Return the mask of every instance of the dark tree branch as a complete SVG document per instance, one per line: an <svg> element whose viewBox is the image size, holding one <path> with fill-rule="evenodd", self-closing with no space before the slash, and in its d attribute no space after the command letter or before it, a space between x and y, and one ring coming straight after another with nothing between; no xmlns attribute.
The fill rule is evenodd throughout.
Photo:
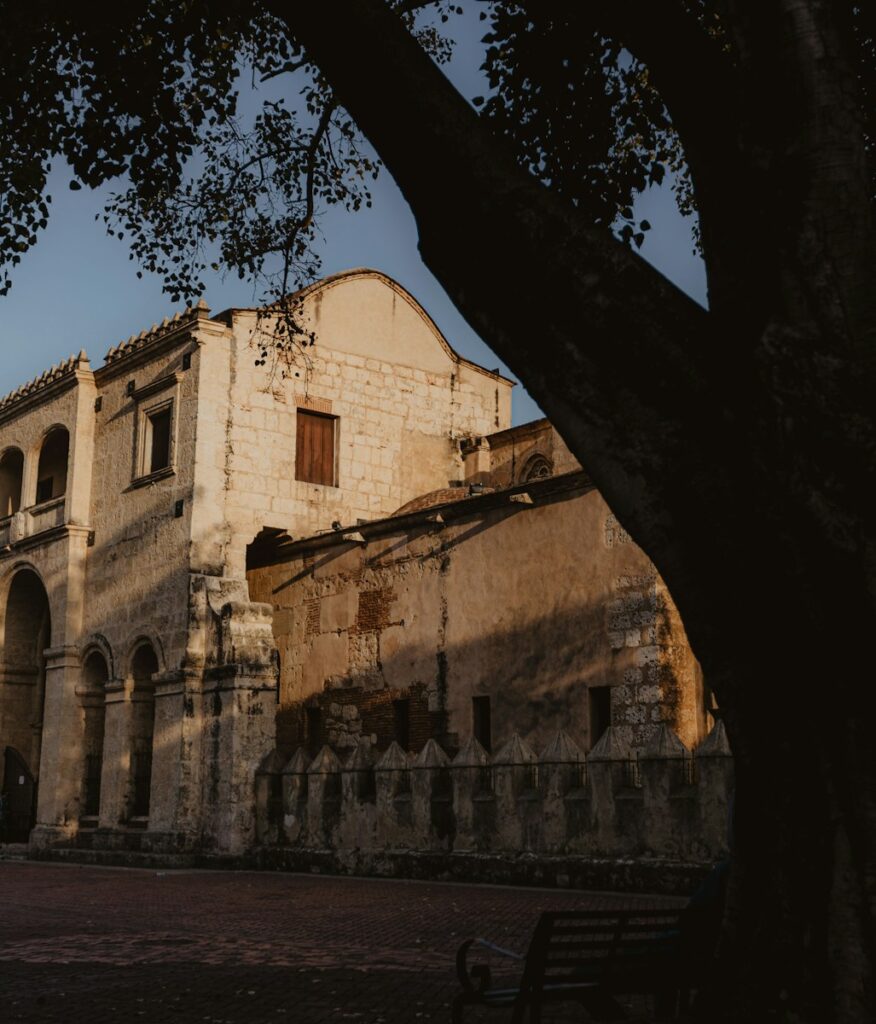
<svg viewBox="0 0 876 1024"><path fill-rule="evenodd" d="M767 296L773 275L768 270L772 255L766 245L753 252L750 244L760 218L757 188L738 144L740 125L740 89L732 54L722 47L720 39L710 36L692 14L675 0L600 0L587 8L589 18L603 32L624 46L649 69L652 83L662 98L681 141L694 183L708 277L710 307L731 325L738 343L756 337L769 313ZM738 300L741 294L748 296L743 304Z"/></svg>
<svg viewBox="0 0 876 1024"><path fill-rule="evenodd" d="M712 318L606 230L595 229L522 170L511 155L424 52L382 0L343 0L300 6L278 0L272 7L306 48L398 182L417 219L421 254L465 316L527 385L636 538L652 553L661 552L657 563L677 595L691 585L668 508L685 504L684 517L712 521L718 510L749 502L750 489L733 483L749 479L726 389L727 364L719 359ZM718 626L701 607L702 629L710 633ZM691 495L691 480L710 480ZM688 444L691 433L698 434L698 446ZM711 459L723 467L716 477Z"/></svg>
<svg viewBox="0 0 876 1024"><path fill-rule="evenodd" d="M314 215L314 179L318 154L323 141L327 134L333 115L337 108L337 102L329 101L324 108L308 148L306 175L306 208L305 215L297 225L298 229L306 228L312 223Z"/></svg>
<svg viewBox="0 0 876 1024"><path fill-rule="evenodd" d="M262 75L259 79L262 83L285 74L291 74L311 64L310 60L305 57L300 60L286 63L273 71Z"/></svg>

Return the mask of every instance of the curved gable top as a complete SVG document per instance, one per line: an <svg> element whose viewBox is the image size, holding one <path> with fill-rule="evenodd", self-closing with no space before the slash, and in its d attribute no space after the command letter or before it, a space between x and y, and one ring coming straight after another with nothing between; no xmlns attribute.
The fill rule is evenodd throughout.
<svg viewBox="0 0 876 1024"><path fill-rule="evenodd" d="M302 303L305 315L316 335L316 343L327 348L439 372L448 370L449 363L468 367L486 376L513 386L514 382L497 372L491 371L459 355L452 347L424 308L405 288L387 275L373 269L357 268L340 272L310 284L290 297Z"/></svg>

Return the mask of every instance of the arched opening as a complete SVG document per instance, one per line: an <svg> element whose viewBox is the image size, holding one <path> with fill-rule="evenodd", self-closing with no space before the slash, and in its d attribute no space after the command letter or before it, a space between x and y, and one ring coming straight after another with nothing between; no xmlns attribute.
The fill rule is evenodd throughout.
<svg viewBox="0 0 876 1024"><path fill-rule="evenodd" d="M36 504L63 496L66 492L69 448L69 433L64 427L56 427L46 435L41 449L38 468Z"/></svg>
<svg viewBox="0 0 876 1024"><path fill-rule="evenodd" d="M93 650L86 659L83 668L84 693L83 698L84 730L84 753L82 787L82 810L80 824L96 823L100 812L100 797L105 725L105 687L110 675L105 658L99 650Z"/></svg>
<svg viewBox="0 0 876 1024"><path fill-rule="evenodd" d="M44 652L51 644L51 623L48 599L44 585L36 573L23 568L14 577L10 586L3 629L2 666L0 670L0 695L3 729L0 745L5 751L1 791L7 808L7 838L11 841L25 842L35 820L46 677Z"/></svg>
<svg viewBox="0 0 876 1024"><path fill-rule="evenodd" d="M155 705L153 675L158 672L159 664L154 650L149 643L143 643L134 653L131 670L133 679L131 729L131 792L129 818L133 824L144 824L149 814L151 791L152 763Z"/></svg>
<svg viewBox="0 0 876 1024"><path fill-rule="evenodd" d="M16 448L10 448L5 451L0 459L0 518L12 515L20 510L24 458L22 452Z"/></svg>
<svg viewBox="0 0 876 1024"><path fill-rule="evenodd" d="M523 483L546 479L553 475L553 464L546 456L540 453L536 453L529 458L525 463L519 478L519 482Z"/></svg>

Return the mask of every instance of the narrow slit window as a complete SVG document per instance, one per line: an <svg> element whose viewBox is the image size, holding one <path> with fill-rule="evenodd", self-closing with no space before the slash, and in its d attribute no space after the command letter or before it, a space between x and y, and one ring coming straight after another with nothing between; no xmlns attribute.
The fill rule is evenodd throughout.
<svg viewBox="0 0 876 1024"><path fill-rule="evenodd" d="M323 735L322 712L319 707L310 706L305 709L306 718L305 725L307 746L311 756L315 756L321 748L323 741Z"/></svg>
<svg viewBox="0 0 876 1024"><path fill-rule="evenodd" d="M296 447L295 478L300 481L330 486L336 486L335 469L336 417L298 408L296 427Z"/></svg>
<svg viewBox="0 0 876 1024"><path fill-rule="evenodd" d="M166 468L170 465L171 414L172 408L168 406L148 415L148 434L147 438L149 458L149 472L153 473Z"/></svg>
<svg viewBox="0 0 876 1024"><path fill-rule="evenodd" d="M591 750L596 744L611 724L611 686L595 686L588 688L589 737Z"/></svg>
<svg viewBox="0 0 876 1024"><path fill-rule="evenodd" d="M396 741L403 750L407 751L410 746L410 703L408 699L398 699L393 701L395 736Z"/></svg>
<svg viewBox="0 0 876 1024"><path fill-rule="evenodd" d="M487 752L491 752L492 741L491 728L491 709L489 696L477 696L472 698L473 736Z"/></svg>

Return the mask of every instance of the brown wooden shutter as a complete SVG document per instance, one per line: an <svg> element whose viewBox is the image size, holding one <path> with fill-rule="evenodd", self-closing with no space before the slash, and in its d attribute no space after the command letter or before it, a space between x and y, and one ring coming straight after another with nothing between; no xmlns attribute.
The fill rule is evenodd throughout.
<svg viewBox="0 0 876 1024"><path fill-rule="evenodd" d="M335 451L335 418L305 410L297 409L296 455L296 480L331 486L335 485L334 473Z"/></svg>

